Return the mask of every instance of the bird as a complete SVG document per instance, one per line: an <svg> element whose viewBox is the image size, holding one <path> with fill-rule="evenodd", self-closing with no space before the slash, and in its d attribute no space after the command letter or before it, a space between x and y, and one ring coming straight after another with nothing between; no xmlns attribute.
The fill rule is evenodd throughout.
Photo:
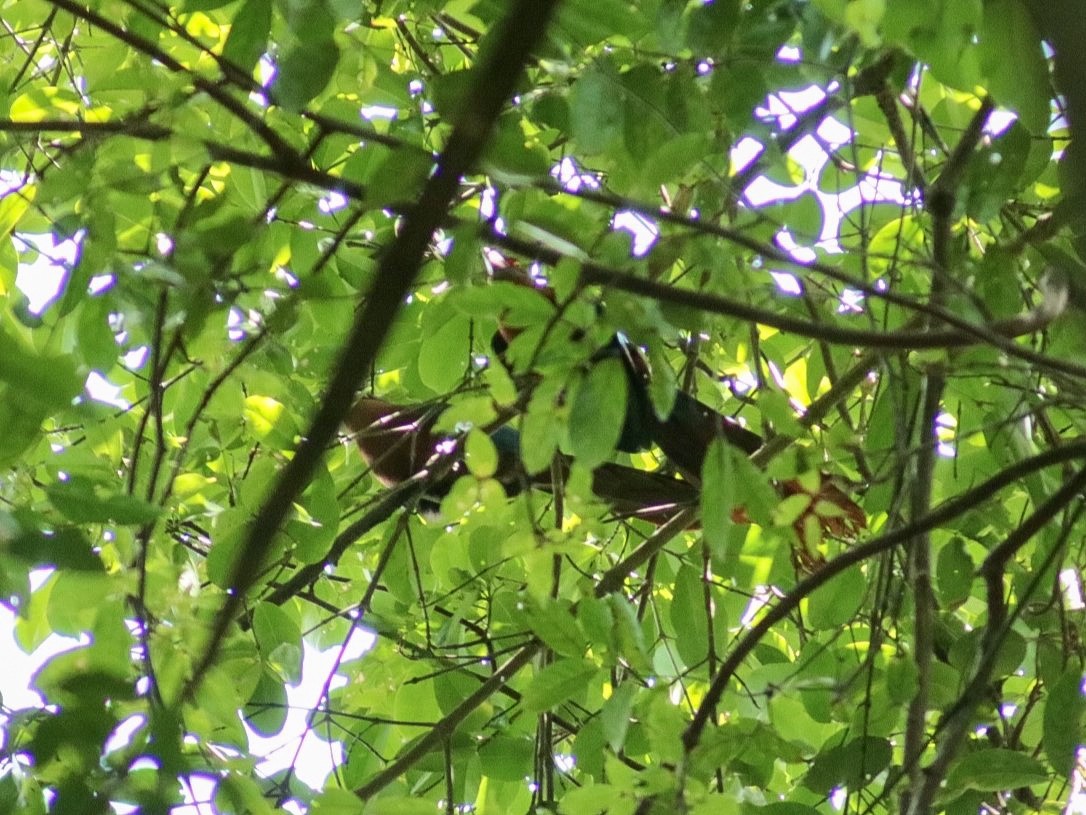
<svg viewBox="0 0 1086 815"><path fill-rule="evenodd" d="M386 487L394 487L434 466L442 455L455 454L456 446L452 439L435 431L434 426L443 408L443 404L400 405L372 396L358 398L344 420L364 460L377 480ZM680 506L697 502L698 492L690 483L669 476L612 463L604 463L592 471L592 490L599 499L610 506L617 517L663 522ZM532 477L522 471L519 458L520 437L517 429L503 424L488 433L499 456L494 476L510 498L519 494L527 484L546 489L552 488L549 473ZM438 516L441 502L457 479L467 473L463 460L457 456L444 473L429 484L419 503L419 511L430 517ZM558 461L567 476L572 460L561 455Z"/></svg>
<svg viewBox="0 0 1086 815"><path fill-rule="evenodd" d="M763 437L682 390L677 391L672 407L666 416L657 415L650 396L651 369L642 351L621 332L615 332L607 343L592 355L590 362L597 363L608 358L621 361L627 380L626 408L616 450L627 453L637 453L657 447L686 481L695 486L699 485L705 458L714 439L718 439L750 456L764 445ZM850 538L866 527L866 518L861 508L823 472L816 477L782 480L776 484L782 496L806 495L809 499L807 508L793 524L799 539L806 542L810 536L810 518L815 518L819 530L837 538ZM541 281L529 276L512 261L507 260L493 271L494 278L532 287L555 302L554 290ZM500 322L491 344L500 358L517 333ZM736 522L749 522L745 509L739 507L731 515ZM614 478L601 478L608 487Z"/></svg>
<svg viewBox="0 0 1086 815"><path fill-rule="evenodd" d="M611 358L622 362L628 383L625 418L616 447L621 452L638 453L657 445L677 468L694 478L699 477L706 452L711 441L718 437L750 455L763 445L762 437L746 428L736 420L720 413L684 391L677 391L671 411L663 418L657 416L648 389L651 378L651 369L643 353L623 332L616 332L605 345L597 350L589 359L592 364ZM537 291L553 303L557 302L556 291L541 279L530 275L513 260L492 251L487 255L492 281L507 282ZM506 351L520 331L499 319L498 327L491 339L491 346L497 358L504 364Z"/></svg>
<svg viewBox="0 0 1086 815"><path fill-rule="evenodd" d="M652 374L643 353L620 332L616 332L608 343L592 357L593 362L608 358L616 358L622 363L627 379L627 397L625 418L616 448L625 453L641 452L656 445L678 469L693 478L699 478L708 446L717 437L751 455L763 445L762 437L746 428L733 418L723 415L684 391L677 391L673 405L667 416L662 418L657 415L648 390Z"/></svg>
<svg viewBox="0 0 1086 815"><path fill-rule="evenodd" d="M456 442L450 436L435 432L434 425L446 405L440 403L432 404L400 405L375 397L367 396L358 399L349 411L345 421L364 460L377 480L386 487L396 486L437 464L441 456L456 453ZM525 481L519 475L519 434L512 428L503 425L492 430L489 435L499 457L495 476L501 484L507 495L516 495ZM448 493L457 479L468 471L461 456L457 455L442 473L429 483L418 505L423 514L437 514L441 501Z"/></svg>
<svg viewBox="0 0 1086 815"><path fill-rule="evenodd" d="M433 430L444 404L399 405L374 397L360 397L345 419L362 456L379 482L391 488L434 467L440 475L430 480L416 507L428 519L440 519L441 501L467 469L453 439ZM615 519L637 519L658 525L670 520L680 508L698 504L701 484L680 470L680 479L659 471L648 471L607 461L595 467L591 475L591 492L611 509ZM823 474L816 478L792 479L776 483L781 496L807 495L807 505L792 524L800 545L793 548L793 560L801 570L814 571L822 562L816 547L824 533L839 539L853 538L867 523L861 508ZM519 464L520 437L515 428L503 424L488 433L498 454L494 477L510 498L529 486L549 491L553 488L550 474L528 475ZM705 415L696 400L679 408L679 416L667 427L677 445L686 426L704 435L706 427L718 418ZM683 449L688 467L705 458L705 446L688 443ZM751 524L743 505L730 510L733 523ZM559 453L556 460L564 476L569 474L572 458ZM754 440L736 436L740 443L754 449ZM440 469L440 456L453 455L453 460ZM670 447L670 442L656 430L652 436Z"/></svg>

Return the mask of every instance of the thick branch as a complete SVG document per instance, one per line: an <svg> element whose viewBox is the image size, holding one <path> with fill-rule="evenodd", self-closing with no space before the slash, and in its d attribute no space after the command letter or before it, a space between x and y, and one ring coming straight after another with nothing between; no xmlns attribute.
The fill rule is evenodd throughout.
<svg viewBox="0 0 1086 815"><path fill-rule="evenodd" d="M215 619L205 651L185 691L191 694L215 658L222 641L256 575L269 547L291 508L293 502L309 482L326 448L338 429L416 277L432 235L441 222L453 200L461 178L477 160L489 136L493 124L511 94L531 51L544 33L558 0L518 0L499 23L500 31L474 71L474 84L435 170L423 190L417 206L405 216L400 233L383 258L374 283L357 316L324 397L301 442L250 525L237 554L226 600Z"/></svg>
<svg viewBox="0 0 1086 815"><path fill-rule="evenodd" d="M997 345L1013 355L1023 357L1077 376L1086 376L1086 367L1050 358L1013 343L1011 338L1033 333L1047 327L1063 309L1043 307L984 326L974 324L953 315L945 316L942 311L932 311L931 315L952 324L955 328L940 330L919 330L908 328L884 332L833 325L796 318L720 295L680 288L651 280L583 258L578 258L581 268L581 279L584 284L608 286L645 297L752 322L828 343L891 350L947 349L965 347L986 342ZM483 233L487 240L505 249L555 266L566 257L554 249L486 228ZM908 306L922 312L926 310L921 304L909 302Z"/></svg>

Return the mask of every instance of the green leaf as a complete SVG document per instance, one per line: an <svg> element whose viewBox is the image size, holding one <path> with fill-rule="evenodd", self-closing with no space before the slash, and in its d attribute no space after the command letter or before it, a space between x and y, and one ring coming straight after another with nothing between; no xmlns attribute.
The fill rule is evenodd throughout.
<svg viewBox="0 0 1086 815"><path fill-rule="evenodd" d="M233 18L229 34L223 49L222 57L247 73L252 72L261 56L265 53L272 22L272 3L268 0L245 0Z"/></svg>
<svg viewBox="0 0 1086 815"><path fill-rule="evenodd" d="M276 667L283 671L283 676L278 679L281 685L284 679L292 684L300 683L302 666L302 637L299 625L283 608L269 603L259 603L253 612L253 629L257 645L263 657L267 660L276 655ZM282 649L283 645L290 646L289 652ZM285 654L290 654L285 662L283 658Z"/></svg>
<svg viewBox="0 0 1086 815"><path fill-rule="evenodd" d="M279 65L272 91L276 102L290 111L298 111L323 91L333 77L339 58L339 48L333 40L303 42L289 52Z"/></svg>
<svg viewBox="0 0 1086 815"><path fill-rule="evenodd" d="M606 813L613 812L613 804L622 799L624 794L622 790L607 784L591 784L578 788L574 788L565 793L559 803L559 812L565 815L599 815Z"/></svg>
<svg viewBox="0 0 1086 815"><path fill-rule="evenodd" d="M493 477L498 470L498 453L493 441L486 433L477 428L473 428L464 438L463 445L465 463L472 475L480 479Z"/></svg>
<svg viewBox="0 0 1086 815"><path fill-rule="evenodd" d="M945 607L951 607L965 601L970 595L975 569L974 562L969 555L961 538L956 537L940 548L937 558L936 578L941 604Z"/></svg>
<svg viewBox="0 0 1086 815"><path fill-rule="evenodd" d="M520 443L522 462L526 471L531 474L539 473L549 468L556 452L565 428L560 417L541 400L533 399L520 425Z"/></svg>
<svg viewBox="0 0 1086 815"><path fill-rule="evenodd" d="M402 205L415 199L434 167L434 157L425 150L405 145L400 147L377 164L371 171L358 180L365 185L368 202L373 206Z"/></svg>
<svg viewBox="0 0 1086 815"><path fill-rule="evenodd" d="M257 439L276 446L280 449L287 449L293 447L294 439L298 432L296 424L281 402L269 396L255 394L245 397L242 408L242 416Z"/></svg>
<svg viewBox="0 0 1086 815"><path fill-rule="evenodd" d="M553 708L565 702L578 698L584 693L589 682L600 670L591 662L570 658L557 660L537 673L523 693L522 706L528 713L539 713Z"/></svg>
<svg viewBox="0 0 1086 815"><path fill-rule="evenodd" d="M340 788L328 787L313 799L309 807L310 815L363 815L365 804L353 791Z"/></svg>
<svg viewBox="0 0 1086 815"><path fill-rule="evenodd" d="M365 815L433 815L434 806L432 802L413 797L387 796L367 802L364 811Z"/></svg>
<svg viewBox="0 0 1086 815"><path fill-rule="evenodd" d="M551 598L542 598L531 602L524 616L524 621L532 631L550 648L560 655L575 657L583 656L587 649L588 643L576 620L571 613L567 603Z"/></svg>
<svg viewBox="0 0 1086 815"><path fill-rule="evenodd" d="M709 56L727 49L730 44L740 17L740 3L735 0L719 0L718 2L703 4L696 7L689 13L688 20L687 40L691 47L701 52L700 56Z"/></svg>
<svg viewBox="0 0 1086 815"><path fill-rule="evenodd" d="M606 599L612 612L615 625L612 634L615 649L635 670L648 672L650 664L643 631L635 609L625 598L617 594L609 594Z"/></svg>
<svg viewBox="0 0 1086 815"><path fill-rule="evenodd" d="M47 534L38 531L24 532L16 537L10 543L10 552L13 556L21 558L34 566L54 566L60 569L97 572L105 569L101 559L93 550L89 541L80 530L72 528L63 528Z"/></svg>
<svg viewBox="0 0 1086 815"><path fill-rule="evenodd" d="M114 334L109 325L110 305L106 298L99 297L84 300L80 311L78 327L79 349L87 365L98 370L109 370L116 362L119 350Z"/></svg>
<svg viewBox="0 0 1086 815"><path fill-rule="evenodd" d="M103 494L104 488L88 479L80 477L72 477L65 481L57 482L49 486L46 491L50 501L67 519L75 523L102 523L111 522L124 525L138 525L152 522L159 516L160 509L132 495L118 494Z"/></svg>
<svg viewBox="0 0 1086 815"><path fill-rule="evenodd" d="M42 355L28 349L0 325L0 346L4 351L0 356L0 383L5 383L16 389L22 400L41 405L43 409L50 410L69 406L74 398L83 389L83 380L78 374L74 365L69 359Z"/></svg>
<svg viewBox="0 0 1086 815"><path fill-rule="evenodd" d="M738 455L735 450L721 439L713 439L707 450L702 469L702 487L700 495L702 520L706 541L715 548L726 545L728 538L728 532L733 523L732 514L737 504L736 475L736 459Z"/></svg>
<svg viewBox="0 0 1086 815"><path fill-rule="evenodd" d="M583 466L592 467L606 460L614 451L620 435L626 408L628 385L626 371L618 359L607 358L593 365L578 386L573 397L569 426L571 452Z"/></svg>
<svg viewBox="0 0 1086 815"><path fill-rule="evenodd" d="M579 77L574 84L570 96L570 110L571 130L583 154L590 155L601 153L620 141L623 135L624 111L617 80L611 73L597 68L591 68Z"/></svg>
<svg viewBox="0 0 1086 815"><path fill-rule="evenodd" d="M888 767L893 757L893 750L890 740L868 736L854 739L823 750L815 758L804 780L805 786L821 794L829 794L834 788L842 786L854 789L863 787L868 781Z"/></svg>
<svg viewBox="0 0 1086 815"><path fill-rule="evenodd" d="M969 753L959 760L948 773L946 784L949 789L957 790L972 789L984 792L993 792L1013 789L1048 782L1050 777L1040 762L1029 755L1008 749L996 748Z"/></svg>
<svg viewBox="0 0 1086 815"><path fill-rule="evenodd" d="M1072 668L1057 679L1050 687L1045 701L1043 721L1043 744L1047 758L1057 777L1066 777L1070 774L1086 731L1083 720L1086 715L1086 696L1082 695L1083 675L1081 669Z"/></svg>
<svg viewBox="0 0 1086 815"><path fill-rule="evenodd" d="M561 5L554 25L558 31L582 48L610 37L620 36L632 38L646 27L647 22L638 4L625 0L574 0Z"/></svg>
<svg viewBox="0 0 1086 815"><path fill-rule="evenodd" d="M419 375L425 385L437 393L445 393L451 390L463 377L469 362L470 347L469 340L471 334L469 321L461 315L456 314L423 335L420 347L418 365Z"/></svg>
<svg viewBox="0 0 1086 815"><path fill-rule="evenodd" d="M867 581L860 567L855 567L841 573L811 594L808 601L807 620L811 626L817 630L834 630L853 620L861 606L867 589Z"/></svg>
<svg viewBox="0 0 1086 815"><path fill-rule="evenodd" d="M0 198L0 240L6 240L16 228L19 223L29 210L35 197L36 185L25 185L14 191L8 193ZM6 284L0 290L0 294L8 295L8 288Z"/></svg>
<svg viewBox="0 0 1086 815"><path fill-rule="evenodd" d="M250 815L273 815L275 810L269 802L264 798L261 786L253 779L245 775L231 773L226 775L217 786L213 805L216 811L225 812L244 812Z"/></svg>
<svg viewBox="0 0 1086 815"><path fill-rule="evenodd" d="M783 801L775 801L754 810L759 815L816 815L820 812L813 807L798 803Z"/></svg>
<svg viewBox="0 0 1086 815"><path fill-rule="evenodd" d="M708 656L708 637L709 625L707 619L708 609L705 595L706 585L695 569L684 563L675 576L672 601L670 607L670 619L676 634L675 648L688 667L699 666Z"/></svg>
<svg viewBox="0 0 1086 815"><path fill-rule="evenodd" d="M630 723L630 717L637 688L633 682L627 680L615 688L610 697L604 704L601 710L600 717L603 735L613 752L620 754L624 746Z"/></svg>
<svg viewBox="0 0 1086 815"><path fill-rule="evenodd" d="M498 735L488 741L479 748L480 769L485 776L506 781L520 781L532 775L535 751L533 740L527 737L516 738L507 736Z"/></svg>
<svg viewBox="0 0 1086 815"><path fill-rule="evenodd" d="M464 102L472 86L473 76L470 70L465 69L456 71L450 71L440 74L433 79L433 103L437 111L450 122L455 123L459 118L459 114L464 108Z"/></svg>
<svg viewBox="0 0 1086 815"><path fill-rule="evenodd" d="M990 0L984 4L983 21L980 31L980 60L982 69L989 79L989 90L996 99L1016 110L1026 128L1036 137L1047 132L1049 121L1049 66L1043 52L1040 38L1026 4L1018 0ZM1010 53L1014 58L1008 59Z"/></svg>
<svg viewBox="0 0 1086 815"><path fill-rule="evenodd" d="M265 737L273 736L281 731L285 723L289 709L286 688L281 678L270 671L264 670L260 674L257 686L246 705L246 721L256 732Z"/></svg>

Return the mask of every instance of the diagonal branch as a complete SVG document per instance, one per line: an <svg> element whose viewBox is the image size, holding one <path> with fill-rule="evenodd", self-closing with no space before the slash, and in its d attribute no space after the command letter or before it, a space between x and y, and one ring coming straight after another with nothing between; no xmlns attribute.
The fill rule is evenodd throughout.
<svg viewBox="0 0 1086 815"><path fill-rule="evenodd" d="M1086 489L1086 468L1082 468L1005 539L990 552L978 570L986 584L988 616L977 664L969 683L948 719L934 759L921 774L922 783L915 791L908 815L924 815L931 812L936 798L942 788L950 764L958 755L961 742L969 731L973 711L983 698L1009 625L1005 597L1004 576L1007 563L1029 540L1050 522Z"/></svg>
<svg viewBox="0 0 1086 815"><path fill-rule="evenodd" d="M1086 458L1086 442L1077 442L1052 449L1006 468L984 482L934 509L930 513L886 534L850 549L798 583L736 642L719 669L682 737L685 751L689 754L699 743L712 711L718 704L728 684L741 664L773 626L789 616L799 605L803 599L844 571L876 555L908 541L917 535L933 530L993 497L995 493L1033 472L1062 463Z"/></svg>
<svg viewBox="0 0 1086 815"><path fill-rule="evenodd" d="M494 123L510 96L532 50L545 33L548 21L558 4L557 0L518 0L500 21L493 41L474 70L474 83L433 174L427 182L415 207L405 216L400 233L382 259L375 280L363 307L359 310L324 397L291 461L283 470L248 529L235 557L229 592L212 625L208 643L183 694L190 697L214 661L226 633L257 574L271 542L289 513L294 499L304 490L351 404L418 273L428 244L454 199L461 177L471 169L483 150Z"/></svg>

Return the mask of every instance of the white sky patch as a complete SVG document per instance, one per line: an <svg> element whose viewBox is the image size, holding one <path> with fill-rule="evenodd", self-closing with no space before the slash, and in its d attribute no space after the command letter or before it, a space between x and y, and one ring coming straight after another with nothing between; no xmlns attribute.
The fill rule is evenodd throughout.
<svg viewBox="0 0 1086 815"><path fill-rule="evenodd" d="M377 120L392 120L396 119L399 113L398 109L394 107L375 105L371 105L362 108L360 114L363 118L370 121Z"/></svg>
<svg viewBox="0 0 1086 815"><path fill-rule="evenodd" d="M865 295L861 291L850 289L844 289L839 299L838 313L847 314L856 314L863 313L864 309Z"/></svg>
<svg viewBox="0 0 1086 815"><path fill-rule="evenodd" d="M748 604L740 619L740 624L745 628L749 627L764 608L768 606L774 595L772 591L768 586L760 585L755 587L754 591Z"/></svg>
<svg viewBox="0 0 1086 815"><path fill-rule="evenodd" d="M141 346L126 353L123 358L123 365L130 370L137 370L143 366L149 357L150 350L148 346Z"/></svg>
<svg viewBox="0 0 1086 815"><path fill-rule="evenodd" d="M776 241L779 247L783 249L799 262L814 262L817 258L817 253L812 248L798 244L787 229L783 229L776 235Z"/></svg>
<svg viewBox="0 0 1086 815"><path fill-rule="evenodd" d="M844 787L835 787L831 792L829 798L829 802L834 809L839 811L843 809L847 801L848 790Z"/></svg>
<svg viewBox="0 0 1086 815"><path fill-rule="evenodd" d="M730 153L731 172L735 174L743 171L764 151L763 145L752 137L744 136L732 146Z"/></svg>
<svg viewBox="0 0 1086 815"><path fill-rule="evenodd" d="M796 276L789 273L776 271L770 273L779 291L785 294L793 296L800 296L803 292L802 285Z"/></svg>
<svg viewBox="0 0 1086 815"><path fill-rule="evenodd" d="M747 186L743 197L751 206L757 208L770 203L793 200L801 196L806 190L801 186L786 186L761 175Z"/></svg>
<svg viewBox="0 0 1086 815"><path fill-rule="evenodd" d="M615 215L613 225L615 229L629 231L633 236L632 254L636 257L642 257L648 253L656 241L659 235L659 228L649 219L638 213L623 210Z"/></svg>
<svg viewBox="0 0 1086 815"><path fill-rule="evenodd" d="M20 263L16 277L16 286L27 296L31 313L40 315L56 297L70 269L75 265L78 253L78 243L72 239L57 240L56 235L18 233L16 239L34 247L39 254L36 260L30 263Z"/></svg>
<svg viewBox="0 0 1086 815"><path fill-rule="evenodd" d="M1067 610L1080 611L1086 607L1083 596L1081 577L1076 569L1068 568L1060 572L1059 581L1064 601L1064 605Z"/></svg>
<svg viewBox="0 0 1086 815"><path fill-rule="evenodd" d="M953 458L957 452L955 446L957 422L953 415L945 412L940 412L937 416L935 422L935 431L937 439L936 450L939 455L948 458Z"/></svg>
<svg viewBox="0 0 1086 815"><path fill-rule="evenodd" d="M31 685L32 676L49 659L56 655L90 643L90 637L74 638L51 634L30 654L25 653L15 639L16 615L6 606L0 604L0 663L5 667L0 673L0 692L5 708L13 710L42 707L44 702ZM40 569L30 573L31 592L37 591L53 572L49 569ZM7 718L0 714L0 726Z"/></svg>
<svg viewBox="0 0 1086 815"><path fill-rule="evenodd" d="M344 195L338 192L332 191L318 200L318 208L322 213L327 214L337 211L346 207L348 200Z"/></svg>
<svg viewBox="0 0 1086 815"><path fill-rule="evenodd" d="M990 136L997 136L1001 134L1011 126L1018 119L1017 115L1010 111L1004 110L995 110L990 115L983 128L984 133Z"/></svg>
<svg viewBox="0 0 1086 815"><path fill-rule="evenodd" d="M557 166L552 169L551 173L568 191L575 192L584 187L591 189L599 189L599 182L592 174L582 171L573 159L566 157L561 160Z"/></svg>
<svg viewBox="0 0 1086 815"><path fill-rule="evenodd" d="M97 295L106 291L116 283L116 277L111 274L104 274L102 275L97 275L91 278L88 284L88 292L93 295Z"/></svg>
<svg viewBox="0 0 1086 815"><path fill-rule="evenodd" d="M853 136L853 132L849 127L833 117L826 117L819 125L815 131L822 141L832 148L836 148L849 142Z"/></svg>
<svg viewBox="0 0 1086 815"><path fill-rule="evenodd" d="M325 741L318 732L308 728L307 719L309 712L321 704L320 694L326 680L341 662L355 660L373 646L373 635L356 627L344 647L320 651L304 644L303 671L301 682L295 687L287 686L289 711L283 729L273 737L262 737L247 727L252 754L264 757L255 769L262 775L269 776L292 765L299 779L314 789L320 789L331 770L343 761L344 754L341 743ZM331 682L330 690L346 685L347 678L337 673Z"/></svg>
<svg viewBox="0 0 1086 815"><path fill-rule="evenodd" d="M783 63L794 63L799 62L802 58L802 51L799 47L786 45L781 47L778 51L776 55L777 60Z"/></svg>
<svg viewBox="0 0 1086 815"><path fill-rule="evenodd" d="M89 395L96 401L111 405L123 409L127 409L132 405L121 396L122 389L111 382L98 371L91 371L86 380L85 387Z"/></svg>
<svg viewBox="0 0 1086 815"><path fill-rule="evenodd" d="M270 87L274 81L278 71L277 66L272 57L265 52L260 58L257 64L257 81L260 86L265 89ZM267 98L263 93L257 92L252 92L248 95L250 100L261 107L266 107L268 103Z"/></svg>
<svg viewBox="0 0 1086 815"><path fill-rule="evenodd" d="M241 309L235 306L229 309L227 321L227 332L229 339L236 342L243 340L246 336L246 331L245 327L246 323L245 316Z"/></svg>
<svg viewBox="0 0 1086 815"><path fill-rule="evenodd" d="M794 126L797 121L797 114L807 110L813 107L824 99L826 95L825 90L817 86L813 85L797 91L782 91L768 95L765 105L756 107L754 112L756 116L765 119L776 119L780 130L787 130Z"/></svg>

